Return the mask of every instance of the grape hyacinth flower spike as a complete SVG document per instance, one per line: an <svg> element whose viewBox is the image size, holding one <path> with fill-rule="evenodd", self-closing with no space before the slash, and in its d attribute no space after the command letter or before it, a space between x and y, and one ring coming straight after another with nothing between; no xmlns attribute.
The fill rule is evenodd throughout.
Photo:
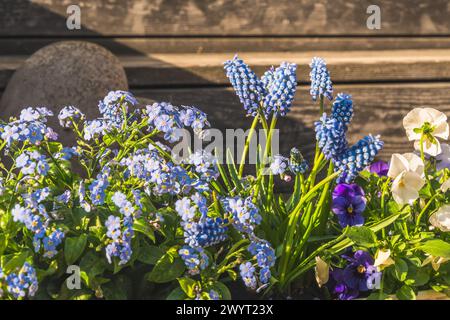
<svg viewBox="0 0 450 320"><path fill-rule="evenodd" d="M250 67L235 55L233 59L229 60L224 63L224 69L226 70L226 74L230 81L236 93L247 112L247 116L256 116L265 93L262 82L250 68Z"/></svg>
<svg viewBox="0 0 450 320"><path fill-rule="evenodd" d="M289 111L293 101L296 90L297 80L296 73L297 65L292 63L284 62L274 70L270 70L264 74L261 80L268 93L264 98L264 108L268 113L272 112L276 115L285 116Z"/></svg>
<svg viewBox="0 0 450 320"><path fill-rule="evenodd" d="M313 101L317 101L320 96L324 96L330 100L334 97L332 96L333 91L331 78L324 59L318 57L314 57L311 62L310 65L311 70L310 73L311 86L310 93Z"/></svg>
<svg viewBox="0 0 450 320"><path fill-rule="evenodd" d="M352 100L351 95L350 95L343 93L338 93L332 106L332 117L343 123L346 129L352 119L353 115L353 104Z"/></svg>

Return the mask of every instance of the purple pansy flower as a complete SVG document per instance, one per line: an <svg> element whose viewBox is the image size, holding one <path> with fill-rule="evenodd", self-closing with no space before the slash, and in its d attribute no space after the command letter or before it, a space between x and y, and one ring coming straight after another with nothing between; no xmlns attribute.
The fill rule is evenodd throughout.
<svg viewBox="0 0 450 320"><path fill-rule="evenodd" d="M350 300L358 297L360 292L364 292L376 288L376 284L381 280L381 274L374 265L374 260L370 254L362 250L358 250L351 256L344 255L343 257L349 262L348 265L344 269L336 268L332 270L331 275L333 280L330 284L335 295L341 300Z"/></svg>
<svg viewBox="0 0 450 320"><path fill-rule="evenodd" d="M381 177L382 176L387 176L388 171L389 171L389 164L383 161L378 161L373 163L372 163L369 168L370 172L373 173L374 173Z"/></svg>
<svg viewBox="0 0 450 320"><path fill-rule="evenodd" d="M361 250L359 250L354 253L353 257L344 257L350 262L343 271L343 281L349 288L354 289L361 291L366 291L372 288L377 279L381 274L374 265L374 260L370 254Z"/></svg>
<svg viewBox="0 0 450 320"><path fill-rule="evenodd" d="M356 289L351 288L347 285L345 284L344 279L344 270L342 269L337 268L333 270L332 270L331 274L332 278L335 282L333 290L334 294L336 295L339 300L351 300L357 298L359 295L359 291Z"/></svg>
<svg viewBox="0 0 450 320"><path fill-rule="evenodd" d="M356 184L346 184L342 183L337 185L333 192L332 197L333 198L332 205L332 211L337 215L339 223L341 227L352 226L362 226L364 222L364 218L361 213L365 210L366 204L366 200L365 196L364 191L361 187Z"/></svg>

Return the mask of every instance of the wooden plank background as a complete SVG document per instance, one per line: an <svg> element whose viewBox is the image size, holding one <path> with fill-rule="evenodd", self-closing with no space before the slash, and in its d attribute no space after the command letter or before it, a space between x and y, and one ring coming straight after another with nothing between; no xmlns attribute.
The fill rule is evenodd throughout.
<svg viewBox="0 0 450 320"><path fill-rule="evenodd" d="M237 35L354 35L371 35L372 31L366 27L366 10L369 5L380 5L382 12L383 24L379 34L390 35L448 35L450 26L448 15L450 8L447 0L424 1L420 0L362 0L356 1L334 0L260 0L256 1L246 0L162 0L158 1L144 0L93 0L78 2L81 9L84 28L77 33L86 35L98 33L104 35L162 35L169 36L192 35L218 35L222 36ZM8 0L0 2L0 11L10 13L0 21L0 35L74 35L65 26L65 20L59 17L65 16L67 7L75 3L71 0Z"/></svg>
<svg viewBox="0 0 450 320"><path fill-rule="evenodd" d="M210 119L214 126L222 129L243 127L249 123L223 72L222 62L238 53L260 75L268 68L283 61L296 62L298 66L299 87L294 106L289 116L280 121L282 150L286 152L294 145L310 155L314 141L313 124L318 118L318 111L308 95L308 63L313 56L322 56L327 60L337 92L352 93L356 107L354 120L349 132L350 142L355 142L367 133L380 134L386 143L381 157L387 159L392 152L405 152L411 150L411 143L406 141L401 122L404 115L413 107L424 106L437 108L450 115L450 4L447 0L424 1L416 0L363 0L359 1L329 0L210 0L100 0L80 1L82 29L70 31L66 27L66 6L77 3L71 0L2 0L0 6L0 90L4 90L12 74L30 54L46 45L63 40L83 40L100 44L118 55L126 71L131 91L148 101L170 101L176 104L196 105L210 114ZM381 7L381 30L370 30L366 27L367 7L373 4Z"/></svg>

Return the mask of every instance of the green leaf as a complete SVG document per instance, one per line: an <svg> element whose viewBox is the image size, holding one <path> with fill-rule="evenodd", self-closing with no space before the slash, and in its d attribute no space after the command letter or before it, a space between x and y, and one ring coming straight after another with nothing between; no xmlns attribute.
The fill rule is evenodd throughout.
<svg viewBox="0 0 450 320"><path fill-rule="evenodd" d="M398 290L397 289L396 295L398 299L403 300L415 300L416 298L416 296L413 289L409 286L405 285Z"/></svg>
<svg viewBox="0 0 450 320"><path fill-rule="evenodd" d="M221 282L215 282L213 286L219 293L223 301L224 300L231 300L231 294L227 286Z"/></svg>
<svg viewBox="0 0 450 320"><path fill-rule="evenodd" d="M83 257L80 262L80 268L81 270L86 272L90 277L94 277L98 275L102 274L106 267L105 261L103 257L100 257L93 252L92 251L88 251Z"/></svg>
<svg viewBox="0 0 450 320"><path fill-rule="evenodd" d="M233 156L230 149L227 149L227 159L228 167L231 179L237 190L237 192L241 192L239 191L242 190L242 184L239 178L238 179L238 174L233 158Z"/></svg>
<svg viewBox="0 0 450 320"><path fill-rule="evenodd" d="M75 237L66 238L65 242L64 253L66 262L68 265L72 265L82 254L86 246L87 242L87 236L86 234L82 234L81 236Z"/></svg>
<svg viewBox="0 0 450 320"><path fill-rule="evenodd" d="M430 279L430 277L426 269L416 268L418 269L412 270L411 269L408 275L408 279L406 279L405 284L412 286L416 286L417 287L422 286L428 283Z"/></svg>
<svg viewBox="0 0 450 320"><path fill-rule="evenodd" d="M377 240L377 238L375 234L370 228L362 226L358 227L359 226L354 226L350 228L349 229L347 235L356 245L367 247L371 247L375 245Z"/></svg>
<svg viewBox="0 0 450 320"><path fill-rule="evenodd" d="M183 300L187 299L187 297L186 295L180 287L175 287L177 288L173 289L167 297L166 300Z"/></svg>
<svg viewBox="0 0 450 320"><path fill-rule="evenodd" d="M190 278L179 278L178 281L182 290L187 296L188 297L193 299L196 295L196 290L199 285L198 282Z"/></svg>
<svg viewBox="0 0 450 320"><path fill-rule="evenodd" d="M185 265L181 258L177 257L178 258L173 258L172 254L166 253L160 258L151 272L146 275L147 280L152 282L159 283L164 283L169 282L174 280L182 275L185 269Z"/></svg>
<svg viewBox="0 0 450 320"><path fill-rule="evenodd" d="M29 251L25 251L15 254L8 255L1 257L1 265L3 266L3 270L5 274L11 273L16 271L16 269L20 269L26 261L26 260L29 256Z"/></svg>
<svg viewBox="0 0 450 320"><path fill-rule="evenodd" d="M148 264L153 265L157 263L160 258L164 255L164 251L158 247L153 245L150 245L143 241L140 248L139 249L139 254L137 260L146 264Z"/></svg>
<svg viewBox="0 0 450 320"><path fill-rule="evenodd" d="M128 300L132 287L131 281L128 277L122 276L116 276L114 280L102 286L103 294L106 300Z"/></svg>
<svg viewBox="0 0 450 320"><path fill-rule="evenodd" d="M155 235L153 230L149 224L144 220L143 219L139 219L134 221L133 228L134 231L141 233L148 237L152 242L155 242Z"/></svg>
<svg viewBox="0 0 450 320"><path fill-rule="evenodd" d="M450 244L442 240L438 239L433 239L435 240L430 240L425 242L423 245L419 246L419 249L435 257L440 257L448 259L450 259Z"/></svg>
<svg viewBox="0 0 450 320"><path fill-rule="evenodd" d="M0 234L0 256L2 256L5 249L6 249L7 245L6 235L2 234Z"/></svg>
<svg viewBox="0 0 450 320"><path fill-rule="evenodd" d="M405 281L408 273L408 266L406 262L402 259L398 258L399 259L395 259L394 270L394 274L397 279L402 282Z"/></svg>

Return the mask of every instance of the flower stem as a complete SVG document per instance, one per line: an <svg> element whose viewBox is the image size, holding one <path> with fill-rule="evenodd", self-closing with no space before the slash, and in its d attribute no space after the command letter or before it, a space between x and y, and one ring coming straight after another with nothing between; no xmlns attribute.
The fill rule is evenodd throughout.
<svg viewBox="0 0 450 320"><path fill-rule="evenodd" d="M250 128L249 133L246 140L243 152L241 159L239 170L239 178L242 178L243 173L244 169L245 161L253 135L254 135L255 129L258 123L259 119L259 114L257 114L254 118L254 119Z"/></svg>

